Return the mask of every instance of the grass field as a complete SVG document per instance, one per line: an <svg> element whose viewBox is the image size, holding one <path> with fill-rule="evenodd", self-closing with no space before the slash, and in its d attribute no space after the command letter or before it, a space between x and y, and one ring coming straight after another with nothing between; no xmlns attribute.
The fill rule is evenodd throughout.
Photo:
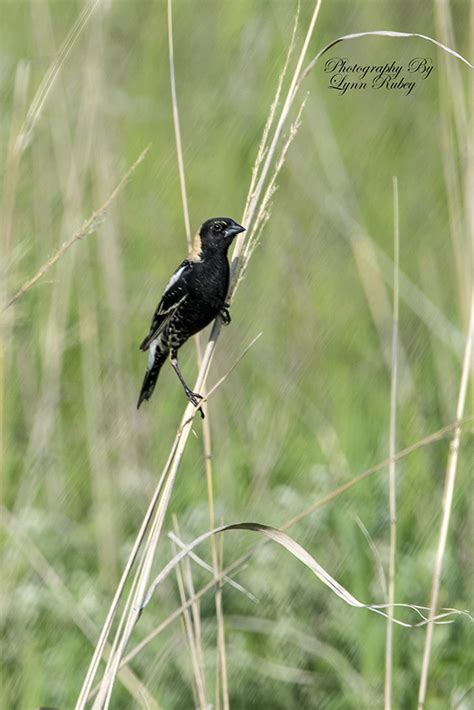
<svg viewBox="0 0 474 710"><path fill-rule="evenodd" d="M307 91L302 119L278 178L271 211L232 304L232 325L222 330L208 377L208 388L226 374L257 334L263 333L212 396L207 414L211 432L214 519L218 525L250 520L280 528L321 499L321 504L286 530L339 582L366 605L387 603L391 552L389 464L325 502L328 495L366 470L413 445L395 464L396 502L395 601L429 607L442 521L446 473L454 486L437 606L473 610L472 382L468 382L457 466L452 451L469 327L473 274L474 203L473 74L466 65L421 38L366 37L335 45L305 78L278 145L278 156ZM2 0L0 31L2 220L0 296L3 304L101 207L147 144L150 149L91 233L74 243L40 279L0 316L0 464L2 471L1 702L4 709L73 708L128 555L172 445L186 402L171 366L164 367L154 398L137 412L135 408L146 359L138 349L162 289L187 250L176 148L169 72L167 3L159 0L100 1L87 17L88 4L71 0ZM254 554L230 576L245 589L223 584L219 615L213 585L187 615L180 615L138 653L114 685L111 708L167 708L212 707L339 710L417 707L427 628L393 627L391 701L387 699L386 619L347 605L286 551L246 531L232 531L194 550L208 565L227 565L258 546ZM209 216L226 215L241 219L261 137L291 40L296 4L290 1L178 0L173 5L174 62L191 230ZM326 0L321 6L303 66L327 43L345 34L382 29L428 34L474 61L474 12L468 0L450 3ZM450 625L434 625L427 677L425 709L473 708L473 626L468 616L454 616ZM196 416L180 466L154 562L153 577L175 553L169 534L176 515L182 540L189 542L210 528L203 422ZM435 69L412 90L352 88L343 95L330 87L324 61L343 56L352 64L377 65L426 57ZM214 577L193 560L159 586L132 633L128 652ZM281 109L315 6L302 0L294 49L277 112ZM393 304L399 304L396 393L391 416ZM181 350L181 365L190 383L197 373L195 344L191 341ZM63 57L60 50L81 12L84 20ZM399 223L399 271L394 271L394 221ZM44 95L37 92L52 65L58 70ZM412 610L396 610L396 617L413 624L420 620ZM393 177L398 183L398 211L394 205ZM425 445L414 445L444 428Z"/></svg>

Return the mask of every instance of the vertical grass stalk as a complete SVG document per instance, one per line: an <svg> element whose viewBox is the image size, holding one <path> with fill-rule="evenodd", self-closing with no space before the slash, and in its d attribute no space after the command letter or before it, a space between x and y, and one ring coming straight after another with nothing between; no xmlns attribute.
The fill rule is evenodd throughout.
<svg viewBox="0 0 474 710"><path fill-rule="evenodd" d="M396 506L396 465L395 461L396 447L397 382L398 378L398 331L399 309L399 215L398 180L394 176L393 181L394 239L393 313L392 324L392 354L390 406L389 447L389 499L390 533L389 569L388 582L388 611L386 641L384 703L385 710L390 710L392 706L393 655L393 606L395 598L395 573L396 551L397 515Z"/></svg>
<svg viewBox="0 0 474 710"><path fill-rule="evenodd" d="M189 598L193 600L191 608L187 608L183 615L183 622L191 658L194 676L197 695L199 703L199 708L205 710L208 706L206 699L204 668L199 612L199 602L196 598L191 575L189 557L187 557L181 564L176 567L176 573L179 592L182 606L185 606L187 600L185 588L184 577L186 577L186 585L188 589ZM176 516L173 514L173 523L176 535L180 538L180 532ZM175 555L177 550L176 545L171 543ZM184 575L181 568L184 567Z"/></svg>
<svg viewBox="0 0 474 710"><path fill-rule="evenodd" d="M474 288L471 288L471 301L469 325L465 348L456 412L457 425L454 430L452 439L450 443L442 505L442 515L437 548L433 572L429 614L428 615L429 622L427 626L420 679L418 698L418 710L423 710L425 706L427 686L433 638L435 612L438 602L441 576L452 507L457 468L461 430L460 422L463 417L470 369L472 365L471 361L474 332Z"/></svg>
<svg viewBox="0 0 474 710"><path fill-rule="evenodd" d="M172 0L168 0L167 7L168 29L168 47L169 59L170 81L172 100L173 122L174 126L179 175L185 230L188 247L191 250L191 234L189 212L186 187L184 165L181 136L178 105L175 79L174 58L173 28L172 19Z"/></svg>
<svg viewBox="0 0 474 710"><path fill-rule="evenodd" d="M172 101L173 119L183 213L188 250L192 247L191 238L190 223L181 135L175 76L174 59L173 25L172 20L172 0L168 0L167 6L168 24L168 41L171 95ZM209 517L210 529L215 528L212 465L212 444L210 424L210 413L209 402L204 406L205 418L202 423L203 429L203 450L206 474ZM220 664L218 678L223 683L222 690L224 698L224 707L228 708L228 698L226 704L227 690L227 672L225 666L225 650L222 646L224 637L221 592L219 585L216 586L216 615L219 632L218 637L218 649ZM202 364L202 353L199 334L195 334L194 339L198 371ZM218 574L216 543L215 538L211 537L211 548L214 573ZM207 393L203 391L203 397ZM198 608L194 612L199 613Z"/></svg>

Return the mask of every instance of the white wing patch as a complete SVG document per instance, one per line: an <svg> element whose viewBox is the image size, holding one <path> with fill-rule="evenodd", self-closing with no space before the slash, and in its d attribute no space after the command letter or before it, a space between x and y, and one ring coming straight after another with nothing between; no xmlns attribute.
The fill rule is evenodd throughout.
<svg viewBox="0 0 474 710"><path fill-rule="evenodd" d="M172 276L169 281L164 291L163 295L167 293L169 290L179 279L184 270L185 270L186 266L183 266L177 270Z"/></svg>
<svg viewBox="0 0 474 710"><path fill-rule="evenodd" d="M156 350L160 339L160 336L156 338L150 343L149 348L147 366L148 371L152 369L154 362Z"/></svg>

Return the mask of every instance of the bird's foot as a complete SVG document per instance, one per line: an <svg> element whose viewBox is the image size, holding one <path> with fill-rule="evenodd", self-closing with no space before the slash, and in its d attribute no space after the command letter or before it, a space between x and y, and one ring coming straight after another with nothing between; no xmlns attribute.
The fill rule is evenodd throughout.
<svg viewBox="0 0 474 710"><path fill-rule="evenodd" d="M185 392L188 399L194 406L196 408L197 408L200 414L202 419L206 418L202 409L199 405L199 401L203 399L203 398L200 394L196 393L189 389L188 388Z"/></svg>
<svg viewBox="0 0 474 710"><path fill-rule="evenodd" d="M222 320L223 325L229 325L231 322L231 318L229 310L229 304L225 303L221 309L220 312L220 316Z"/></svg>

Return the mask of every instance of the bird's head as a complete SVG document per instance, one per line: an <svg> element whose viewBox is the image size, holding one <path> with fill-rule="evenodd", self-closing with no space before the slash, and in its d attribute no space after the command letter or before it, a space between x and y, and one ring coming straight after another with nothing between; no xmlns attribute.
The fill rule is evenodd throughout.
<svg viewBox="0 0 474 710"><path fill-rule="evenodd" d="M232 219L227 217L209 219L203 223L199 231L199 235L203 249L207 249L227 250L230 245L237 234L246 230L240 225Z"/></svg>

